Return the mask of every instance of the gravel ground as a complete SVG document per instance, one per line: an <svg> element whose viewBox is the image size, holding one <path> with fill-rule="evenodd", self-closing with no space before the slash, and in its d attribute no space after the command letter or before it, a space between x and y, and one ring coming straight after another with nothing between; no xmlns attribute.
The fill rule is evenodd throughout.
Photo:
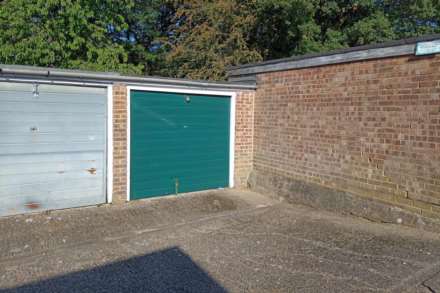
<svg viewBox="0 0 440 293"><path fill-rule="evenodd" d="M73 209L48 213L16 216L0 219L0 292L238 292L440 292L440 235L394 225L374 223L361 219L342 216L276 201L249 191L222 190L134 202L124 205Z"/></svg>

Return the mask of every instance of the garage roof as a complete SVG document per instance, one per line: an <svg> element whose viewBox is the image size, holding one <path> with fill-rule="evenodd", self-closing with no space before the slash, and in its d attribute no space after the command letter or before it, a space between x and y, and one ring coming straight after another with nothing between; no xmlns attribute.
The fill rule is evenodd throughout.
<svg viewBox="0 0 440 293"><path fill-rule="evenodd" d="M21 80L26 81L36 81L66 83L92 84L105 86L110 84L121 83L132 85L143 85L175 87L201 88L208 89L255 89L255 85L243 84L231 82L223 82L201 81L186 79L181 79L145 76L132 76L124 75L114 72L98 72L74 70L16 65L0 65L0 80L13 81Z"/></svg>

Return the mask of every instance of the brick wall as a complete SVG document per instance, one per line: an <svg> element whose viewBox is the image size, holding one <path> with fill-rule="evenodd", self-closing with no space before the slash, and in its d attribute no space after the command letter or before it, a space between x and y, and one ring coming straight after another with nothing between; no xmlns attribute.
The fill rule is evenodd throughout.
<svg viewBox="0 0 440 293"><path fill-rule="evenodd" d="M113 161L113 203L121 203L126 201L127 197L127 123L127 89L125 85L119 84L115 84L113 87Z"/></svg>
<svg viewBox="0 0 440 293"><path fill-rule="evenodd" d="M281 195L300 194L296 197L300 202L316 204L321 193L314 192L314 186L324 193L334 190L398 207L430 217L440 217L440 54L435 57L399 57L261 74L257 77L258 85L255 101L254 170L252 182L255 188L261 187ZM333 204L330 196L328 204ZM349 206L354 204L346 202Z"/></svg>
<svg viewBox="0 0 440 293"><path fill-rule="evenodd" d="M114 174L113 183L113 199L114 203L121 203L126 201L127 197L127 102L127 90L125 85L121 84L116 84L113 88L113 119L114 155L113 170ZM253 119L253 111L254 91L243 91L237 92L236 101L236 118L235 141L235 170L234 175L235 187L240 188L246 187L248 178L252 165Z"/></svg>
<svg viewBox="0 0 440 293"><path fill-rule="evenodd" d="M236 102L236 110L235 143L235 170L234 179L236 188L246 188L249 175L252 168L253 156L253 152L254 106L255 91L243 91L237 93Z"/></svg>

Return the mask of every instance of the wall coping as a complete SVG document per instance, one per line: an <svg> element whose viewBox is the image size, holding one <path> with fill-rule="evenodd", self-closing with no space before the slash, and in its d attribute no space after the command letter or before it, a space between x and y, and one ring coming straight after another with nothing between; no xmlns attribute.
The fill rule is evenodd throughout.
<svg viewBox="0 0 440 293"><path fill-rule="evenodd" d="M424 36L368 45L336 50L323 53L314 53L305 55L273 60L257 63L238 66L229 68L228 75L231 81L238 80L242 80L244 76L249 76L261 73L281 71L304 68L351 62L358 61L408 55L414 55L416 47L418 42L425 42L429 41L440 40L440 34Z"/></svg>

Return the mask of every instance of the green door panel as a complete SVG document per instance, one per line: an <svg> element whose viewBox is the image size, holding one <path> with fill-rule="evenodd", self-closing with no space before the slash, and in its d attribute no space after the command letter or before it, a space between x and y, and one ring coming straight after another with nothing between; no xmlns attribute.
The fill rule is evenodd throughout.
<svg viewBox="0 0 440 293"><path fill-rule="evenodd" d="M130 135L131 139L130 150L131 154L130 169L130 199L138 199L171 194L219 188L227 187L229 183L229 153L230 131L230 97L222 96L188 95L184 94L138 91L131 91Z"/></svg>

